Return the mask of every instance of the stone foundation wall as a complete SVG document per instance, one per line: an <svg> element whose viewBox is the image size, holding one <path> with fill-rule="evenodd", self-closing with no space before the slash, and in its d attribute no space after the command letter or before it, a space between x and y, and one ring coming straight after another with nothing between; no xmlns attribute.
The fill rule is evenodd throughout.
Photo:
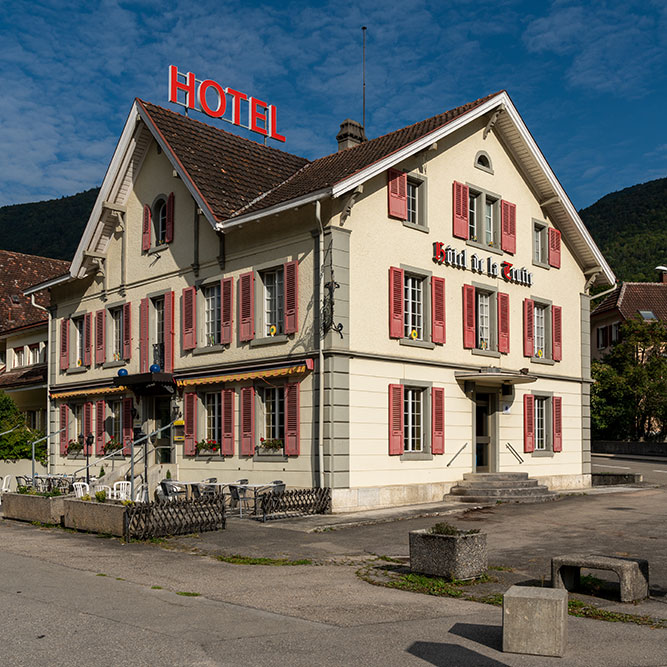
<svg viewBox="0 0 667 667"><path fill-rule="evenodd" d="M442 502L444 497L456 482L440 482L436 483L385 486L379 487L368 487L345 489L332 489L332 513L360 511L415 504L426 503Z"/></svg>

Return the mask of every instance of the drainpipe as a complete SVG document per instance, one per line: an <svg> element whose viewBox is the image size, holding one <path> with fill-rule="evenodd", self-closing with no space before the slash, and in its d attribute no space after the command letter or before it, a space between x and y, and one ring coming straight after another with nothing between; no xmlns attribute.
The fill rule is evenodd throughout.
<svg viewBox="0 0 667 667"><path fill-rule="evenodd" d="M318 469L319 477L318 484L319 488L324 488L323 453L323 449L324 439L323 435L324 417L324 360L323 347L324 343L322 327L322 301L324 293L324 234L321 217L321 203L319 199L315 203L315 217L319 227L319 301L318 305L319 313L318 317L319 329L317 333L318 349L318 367L319 381L318 392L319 396L318 401Z"/></svg>
<svg viewBox="0 0 667 667"><path fill-rule="evenodd" d="M597 294L591 297L590 298L591 301L595 300L601 297L609 294L615 290L616 290L618 286L618 282L615 282L613 286L609 289L600 293Z"/></svg>
<svg viewBox="0 0 667 667"><path fill-rule="evenodd" d="M51 446L50 439L50 407L49 403L50 387L50 373L51 365L49 362L49 356L51 352L50 329L51 331L51 310L36 303L35 298L35 293L30 295L32 306L47 313L47 335L46 358L47 363L46 392L46 440L49 451ZM47 473L50 473L52 465L51 461L50 450L47 459ZM33 463L34 466L34 458Z"/></svg>

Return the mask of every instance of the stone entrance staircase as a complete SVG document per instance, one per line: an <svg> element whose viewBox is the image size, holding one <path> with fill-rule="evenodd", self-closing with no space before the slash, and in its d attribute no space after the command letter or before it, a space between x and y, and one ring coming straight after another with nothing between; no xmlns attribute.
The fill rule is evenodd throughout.
<svg viewBox="0 0 667 667"><path fill-rule="evenodd" d="M445 496L445 500L472 503L493 504L497 502L514 503L533 503L549 501L556 499L556 494L548 490L546 486L539 484L537 480L529 478L527 473L465 473L463 480L452 487L449 494Z"/></svg>

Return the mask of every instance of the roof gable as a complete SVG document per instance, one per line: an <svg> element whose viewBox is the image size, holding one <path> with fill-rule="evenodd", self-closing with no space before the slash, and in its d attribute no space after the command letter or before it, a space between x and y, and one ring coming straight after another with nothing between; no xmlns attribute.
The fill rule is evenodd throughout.
<svg viewBox="0 0 667 667"><path fill-rule="evenodd" d="M617 310L624 319L630 319L636 316L640 310L652 311L659 321L667 322L667 283L648 283L626 282L606 297L594 310L592 315L597 316Z"/></svg>

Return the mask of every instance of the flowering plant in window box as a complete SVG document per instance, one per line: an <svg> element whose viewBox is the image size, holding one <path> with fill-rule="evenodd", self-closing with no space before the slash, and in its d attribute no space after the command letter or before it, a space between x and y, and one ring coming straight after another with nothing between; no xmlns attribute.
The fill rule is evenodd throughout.
<svg viewBox="0 0 667 667"><path fill-rule="evenodd" d="M104 446L103 450L105 455L120 450L122 447L122 443L117 441L112 437Z"/></svg>
<svg viewBox="0 0 667 667"><path fill-rule="evenodd" d="M83 451L83 444L76 439L69 439L67 446L66 455L75 454Z"/></svg>
<svg viewBox="0 0 667 667"><path fill-rule="evenodd" d="M260 447L270 451L277 452L283 448L283 439L274 438L266 439L262 437L260 440Z"/></svg>
<svg viewBox="0 0 667 667"><path fill-rule="evenodd" d="M203 439L195 443L195 450L198 455L203 452L208 453L216 453L219 451L220 447L217 441L212 439Z"/></svg>

